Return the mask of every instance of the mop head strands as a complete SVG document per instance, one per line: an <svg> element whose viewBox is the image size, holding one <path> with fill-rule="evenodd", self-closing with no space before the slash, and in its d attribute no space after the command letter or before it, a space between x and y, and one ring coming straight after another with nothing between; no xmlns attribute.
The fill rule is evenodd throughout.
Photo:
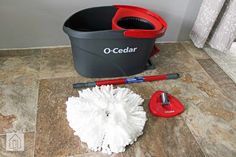
<svg viewBox="0 0 236 157"><path fill-rule="evenodd" d="M146 113L141 105L144 100L137 94L127 88L112 88L114 87L109 85L107 86L95 87L91 89L86 89L79 92L79 97L69 97L66 103L67 107L67 117L70 127L75 131L74 134L80 137L80 141L87 143L90 150L97 151L101 151L108 154L123 152L125 151L125 147L138 139L136 138L143 134L143 130L146 120Z"/></svg>

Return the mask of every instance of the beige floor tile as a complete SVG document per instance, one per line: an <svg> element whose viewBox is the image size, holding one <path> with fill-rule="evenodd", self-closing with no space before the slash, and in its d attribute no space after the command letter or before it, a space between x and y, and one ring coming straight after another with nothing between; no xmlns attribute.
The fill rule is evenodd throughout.
<svg viewBox="0 0 236 157"><path fill-rule="evenodd" d="M0 57L14 57L25 56L29 56L40 55L41 53L41 49L16 49L14 50L0 50Z"/></svg>
<svg viewBox="0 0 236 157"><path fill-rule="evenodd" d="M6 85L4 84L0 86L0 94L1 98L0 101L0 113L5 116L10 116L15 117L11 120L13 121L10 126L13 126L3 130L5 131L3 132L20 131L35 131L36 121L37 102L38 96L37 98L38 92L38 82L35 80L31 80L31 82L27 81L27 83L19 84Z"/></svg>
<svg viewBox="0 0 236 157"><path fill-rule="evenodd" d="M3 157L33 157L34 155L34 132L29 132L24 134L24 142L25 148L24 146L24 151L16 152L14 152L6 151L6 135L0 135L0 156Z"/></svg>
<svg viewBox="0 0 236 157"><path fill-rule="evenodd" d="M36 53L37 54L29 56L11 57L0 57L0 83L3 84L13 84L17 83L26 82L29 80L33 79L37 79L40 66L39 64L40 62L40 54Z"/></svg>
<svg viewBox="0 0 236 157"><path fill-rule="evenodd" d="M236 102L236 85L232 79L211 59L200 59L202 60L198 60L198 61L204 69L211 77L221 89L222 90L222 94L226 95L229 98L233 101Z"/></svg>
<svg viewBox="0 0 236 157"><path fill-rule="evenodd" d="M234 54L230 53L226 53L220 52L216 50L209 47L205 47L204 49L208 54L223 70L236 84L236 70L235 72L236 66L236 56L234 52Z"/></svg>
<svg viewBox="0 0 236 157"><path fill-rule="evenodd" d="M63 48L56 48L46 49L42 49L42 56L41 60L40 71L39 75L40 79L50 78L67 77L74 76L78 76L78 75L74 68L73 60L71 52L71 49L67 47Z"/></svg>
<svg viewBox="0 0 236 157"><path fill-rule="evenodd" d="M40 84L39 93L38 112L37 116L36 139L35 153L35 157L43 157L47 156L54 157L62 157L77 154L85 153L89 152L85 144L81 143L78 137L74 136L73 131L69 126L66 117L66 108L65 104L67 97L72 96L78 96L78 91L73 89L72 86L73 83L87 80L87 79L76 77L72 77L74 78L68 77L70 78L65 78L49 79L41 80Z"/></svg>
<svg viewBox="0 0 236 157"><path fill-rule="evenodd" d="M185 49L180 43L174 43L170 44L158 44L158 47L160 47L160 52L155 56L154 57L153 62L156 67L156 71L157 70L159 74L166 73L186 72L191 71L197 71L202 68L201 67L198 63Z"/></svg>
<svg viewBox="0 0 236 157"><path fill-rule="evenodd" d="M15 57L0 57L0 65L1 63L0 70L0 113L5 116L10 116L14 117L12 124L4 130L4 132L15 131L35 131L36 117L37 100L38 88L38 82L37 80L39 68L39 60L40 54L35 54L35 55Z"/></svg>
<svg viewBox="0 0 236 157"><path fill-rule="evenodd" d="M183 41L185 42L181 42L181 43L188 52L196 59L208 59L210 58L206 52L202 49L197 48L193 45L192 41Z"/></svg>
<svg viewBox="0 0 236 157"><path fill-rule="evenodd" d="M181 117L169 118L169 119L157 117L152 116L149 112L148 105L148 100L146 100L144 106L145 104L145 109L148 114L148 120L145 126L144 133L135 144L128 148L126 152L123 153L123 157L138 156L144 157L149 156L172 157L178 156L189 157L203 157L204 155L199 146L192 135L188 127L184 121Z"/></svg>

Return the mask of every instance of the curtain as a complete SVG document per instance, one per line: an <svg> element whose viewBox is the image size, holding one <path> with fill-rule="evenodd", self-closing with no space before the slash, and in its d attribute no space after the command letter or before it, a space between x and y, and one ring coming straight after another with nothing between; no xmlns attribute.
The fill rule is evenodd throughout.
<svg viewBox="0 0 236 157"><path fill-rule="evenodd" d="M233 42L236 38L236 0L203 0L198 15L194 24L191 32L190 33L190 37L195 45L196 47L201 48L207 43L213 48L223 52L225 52L230 49L231 46Z"/></svg>

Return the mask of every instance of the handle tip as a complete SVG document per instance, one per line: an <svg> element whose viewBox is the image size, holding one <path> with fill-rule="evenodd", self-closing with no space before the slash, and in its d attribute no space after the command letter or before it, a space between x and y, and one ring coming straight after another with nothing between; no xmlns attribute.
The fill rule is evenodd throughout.
<svg viewBox="0 0 236 157"><path fill-rule="evenodd" d="M178 73L172 73L174 74L169 74L167 75L168 79L176 79L180 78L180 74Z"/></svg>
<svg viewBox="0 0 236 157"><path fill-rule="evenodd" d="M73 84L73 88L76 89L89 87L93 87L97 85L96 84L95 82L89 82L85 83L77 83Z"/></svg>

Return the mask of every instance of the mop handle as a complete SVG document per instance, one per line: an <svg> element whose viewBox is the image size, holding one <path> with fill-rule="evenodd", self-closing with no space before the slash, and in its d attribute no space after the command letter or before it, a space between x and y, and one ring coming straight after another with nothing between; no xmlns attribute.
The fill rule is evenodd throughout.
<svg viewBox="0 0 236 157"><path fill-rule="evenodd" d="M101 80L93 82L79 83L77 83L73 84L73 88L81 88L90 87L106 85L116 85L125 84L134 83L149 82L162 80L177 79L181 76L177 73L173 73L171 74L156 75L152 76L142 76L131 78L122 78L107 80Z"/></svg>

